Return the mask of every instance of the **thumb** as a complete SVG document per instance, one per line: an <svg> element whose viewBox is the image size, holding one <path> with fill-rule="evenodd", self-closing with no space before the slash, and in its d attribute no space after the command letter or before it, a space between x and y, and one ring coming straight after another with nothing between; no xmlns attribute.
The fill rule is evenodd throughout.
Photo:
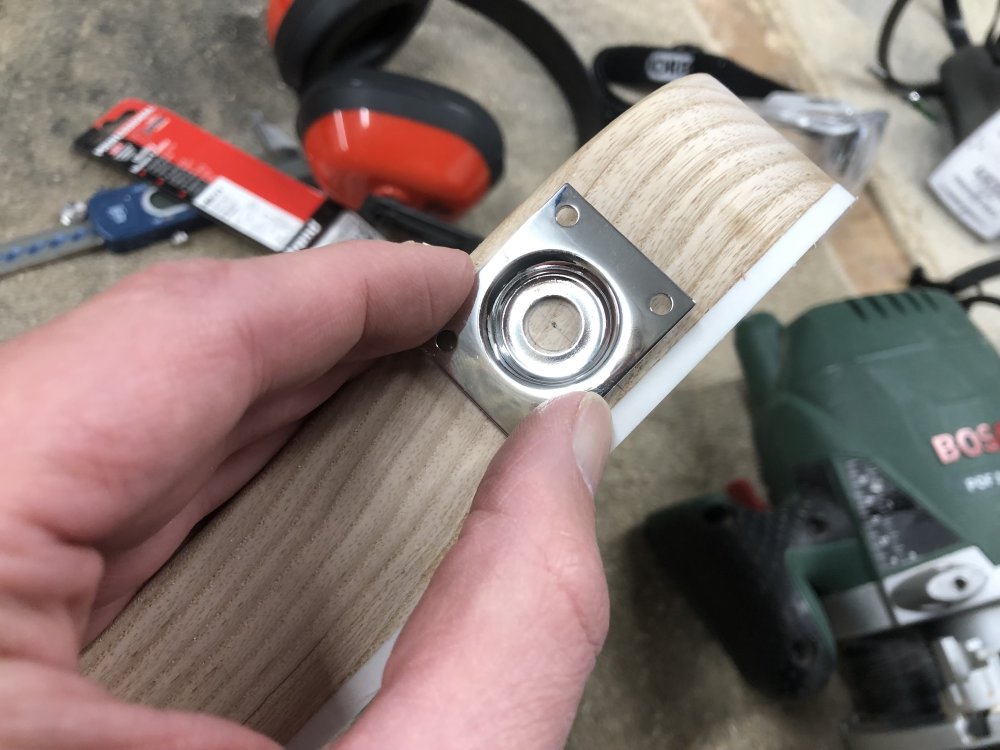
<svg viewBox="0 0 1000 750"><path fill-rule="evenodd" d="M600 479L611 444L610 412L604 400L593 394L573 394L541 406L519 426L495 457L480 487L458 540L444 559L393 649L378 696L336 748L485 748L512 747L527 750L563 747L587 678L606 635L608 616L607 590L595 536L593 491Z"/></svg>

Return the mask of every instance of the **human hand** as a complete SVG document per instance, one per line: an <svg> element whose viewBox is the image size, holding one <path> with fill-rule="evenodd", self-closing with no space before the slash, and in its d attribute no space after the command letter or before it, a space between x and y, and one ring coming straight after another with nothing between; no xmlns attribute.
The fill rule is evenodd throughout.
<svg viewBox="0 0 1000 750"><path fill-rule="evenodd" d="M79 648L100 632L178 547L197 522L228 499L280 449L306 416L377 357L426 341L451 317L468 295L473 277L471 262L457 251L379 243L350 243L333 248L239 262L202 261L160 266L130 279L62 318L0 347L0 421L8 430L0 467L0 748L155 748L275 750L275 742L216 717L156 710L119 701L75 672ZM576 395L554 402L533 414L505 445L488 471L459 540L444 560L392 653L381 694L335 748L560 747L606 629L607 599L594 533L592 494L611 443L608 410L601 399Z"/></svg>

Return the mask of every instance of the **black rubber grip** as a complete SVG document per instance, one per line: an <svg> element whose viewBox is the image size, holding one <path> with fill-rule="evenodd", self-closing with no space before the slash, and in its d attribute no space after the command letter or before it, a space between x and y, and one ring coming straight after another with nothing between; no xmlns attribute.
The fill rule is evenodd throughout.
<svg viewBox="0 0 1000 750"><path fill-rule="evenodd" d="M994 57L995 53L983 47L966 47L957 51L941 65L941 84L942 96L956 142L962 141L991 116L1000 110L1000 62Z"/></svg>
<svg viewBox="0 0 1000 750"><path fill-rule="evenodd" d="M771 512L752 511L730 503L725 495L718 494L666 508L649 517L644 530L657 556L690 603L721 643L749 685L764 694L776 698L796 698L816 693L828 682L835 665L835 650L812 605L786 567L785 555L790 546L808 532L809 519L816 517L808 501Z"/></svg>

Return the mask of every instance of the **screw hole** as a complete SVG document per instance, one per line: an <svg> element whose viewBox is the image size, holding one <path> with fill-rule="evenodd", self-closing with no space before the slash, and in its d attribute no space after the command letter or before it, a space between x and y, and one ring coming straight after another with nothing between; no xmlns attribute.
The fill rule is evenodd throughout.
<svg viewBox="0 0 1000 750"><path fill-rule="evenodd" d="M810 534L814 536L818 536L823 534L828 530L829 526L828 522L824 517L817 515L812 515L806 518L806 526Z"/></svg>
<svg viewBox="0 0 1000 750"><path fill-rule="evenodd" d="M435 340L435 345L440 351L447 352L452 352L457 348L458 338L454 332L449 330L442 330L437 336Z"/></svg>
<svg viewBox="0 0 1000 750"><path fill-rule="evenodd" d="M722 504L716 504L705 509L703 516L708 523L718 526L731 526L734 521L732 509Z"/></svg>
<svg viewBox="0 0 1000 750"><path fill-rule="evenodd" d="M818 649L817 645L813 640L805 638L794 639L791 645L791 656L793 661L800 666L808 666L814 663L818 655Z"/></svg>
<svg viewBox="0 0 1000 750"><path fill-rule="evenodd" d="M570 204L562 204L556 210L555 218L557 223L561 226L567 228L574 226L578 223L580 216L578 209L574 206Z"/></svg>
<svg viewBox="0 0 1000 750"><path fill-rule="evenodd" d="M659 316L664 316L670 313L674 307L673 299L667 294L660 293L655 295L650 299L649 308L651 312Z"/></svg>
<svg viewBox="0 0 1000 750"><path fill-rule="evenodd" d="M962 591L968 587L969 583L967 579L961 576L959 576L954 579L954 585L957 591Z"/></svg>

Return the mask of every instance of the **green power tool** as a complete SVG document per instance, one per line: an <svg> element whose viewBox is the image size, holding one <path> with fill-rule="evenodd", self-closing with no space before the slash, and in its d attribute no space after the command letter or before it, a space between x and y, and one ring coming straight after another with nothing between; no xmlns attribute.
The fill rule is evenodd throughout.
<svg viewBox="0 0 1000 750"><path fill-rule="evenodd" d="M736 343L747 384L758 459L772 503L758 502L747 484L665 508L649 518L644 531L662 562L752 687L779 698L803 696L823 688L837 668L852 694L853 714L843 725L848 746L856 750L951 750L1000 746L1000 358L952 296L932 289L853 299L813 309L785 328L767 313L750 316L736 330Z"/></svg>

